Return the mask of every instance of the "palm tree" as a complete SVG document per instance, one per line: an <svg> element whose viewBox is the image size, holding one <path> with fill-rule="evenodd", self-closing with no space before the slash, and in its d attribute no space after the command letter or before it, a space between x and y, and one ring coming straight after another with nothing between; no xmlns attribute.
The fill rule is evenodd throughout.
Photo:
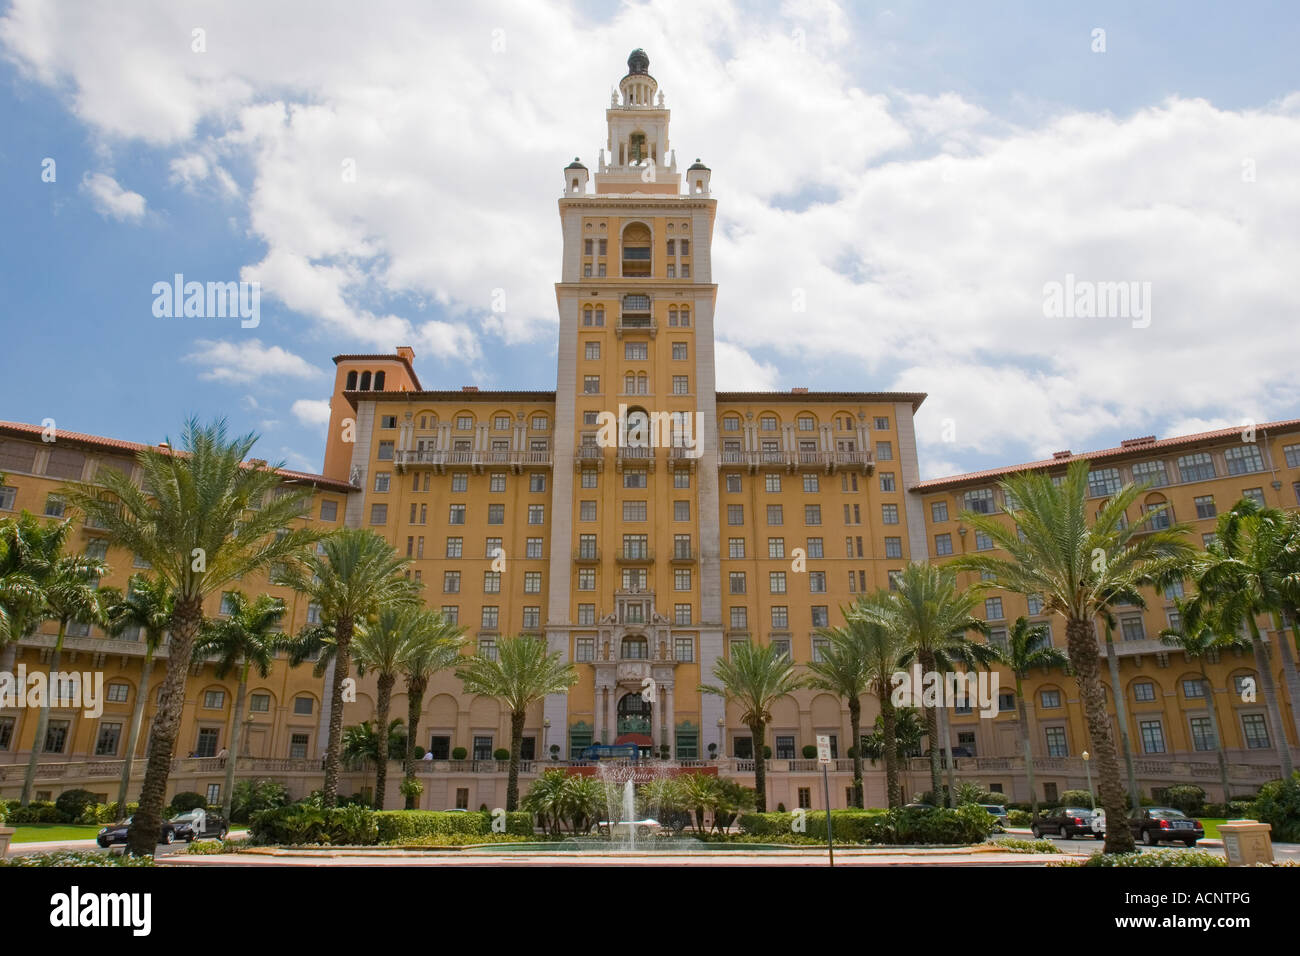
<svg viewBox="0 0 1300 956"><path fill-rule="evenodd" d="M0 642L0 671L13 673L16 657L16 642L34 632L44 618L44 585L52 573L71 533L71 519L53 522L47 522L24 510L19 517L0 521L0 610L4 611L5 625L3 638Z"/></svg>
<svg viewBox="0 0 1300 956"><path fill-rule="evenodd" d="M145 704L155 656L170 623L173 607L171 593L161 581L142 574L133 574L129 581L126 594L107 609L108 630L110 634L117 635L132 627L138 627L144 642L144 655L141 661L141 676L134 702L124 758L117 803L119 815L124 817L133 763L137 749Z"/></svg>
<svg viewBox="0 0 1300 956"><path fill-rule="evenodd" d="M958 590L955 572L949 567L942 568L924 563L909 563L902 572L896 590L889 592L894 619L908 647L902 659L905 665L917 660L925 674L937 674L954 660L966 660L974 653L965 637L967 630L987 634L987 623L972 616L979 599L973 593ZM944 794L940 776L940 737L937 706L924 706L927 732L930 744L930 769L932 792L937 802Z"/></svg>
<svg viewBox="0 0 1300 956"><path fill-rule="evenodd" d="M36 730L26 770L20 804L26 807L30 802L42 746L46 736L53 696L61 694L62 680L58 678L61 656L69 624L102 622L111 592L99 590L99 580L108 570L107 563L80 553L56 557L42 586L44 605L38 614L46 619L57 621L57 634L51 654L49 690L40 708Z"/></svg>
<svg viewBox="0 0 1300 956"><path fill-rule="evenodd" d="M1031 744L1031 733L1023 684L1030 671L1035 668L1064 667L1069 661L1065 653L1047 643L1048 629L1040 624L1031 624L1026 617L1020 616L1008 632L1007 644L1003 647L994 647L998 661L1012 671L1014 677L1020 735L1031 799L1031 808L1034 818L1039 814L1033 771L1033 760Z"/></svg>
<svg viewBox="0 0 1300 956"><path fill-rule="evenodd" d="M562 661L559 653L549 653L545 640L525 635L500 640L495 656L480 653L468 658L456 672L467 693L484 695L502 700L510 714L511 740L507 788L506 811L514 811L518 804L518 775L521 743L527 709L549 694L565 692L580 680L572 663Z"/></svg>
<svg viewBox="0 0 1300 956"><path fill-rule="evenodd" d="M401 575L410 562L398 555L386 540L368 529L341 529L322 539L318 549L283 565L274 582L291 588L307 596L320 610L321 619L333 627L333 677L322 803L327 808L336 806L342 729L344 687L350 676L351 642L357 625L388 606L411 604L417 599L418 586Z"/></svg>
<svg viewBox="0 0 1300 956"><path fill-rule="evenodd" d="M218 659L214 669L218 678L223 678L234 669L238 669L238 683L232 718L231 743L226 761L222 808L223 818L229 822L233 796L235 771L241 744L241 735L249 674L254 669L263 680L269 675L276 652L286 643L278 629L286 610L283 600L263 593L251 603L242 592L234 590L223 597L226 618L205 621L195 648L196 656L216 655Z"/></svg>
<svg viewBox="0 0 1300 956"><path fill-rule="evenodd" d="M381 764L380 751L387 752L404 748L407 740L407 735L401 719L396 717L387 723L388 731L386 735L378 732L380 724L364 721L358 725L349 726L342 732L341 757L343 762L350 766L359 766L364 770L367 764L372 763L378 768Z"/></svg>
<svg viewBox="0 0 1300 956"><path fill-rule="evenodd" d="M807 679L796 674L789 656L775 644L759 647L747 642L732 644L729 658L719 658L714 664L713 675L718 684L698 686L701 692L714 695L738 705L741 711L741 721L750 729L754 753L756 803L758 812L766 812L765 729L771 718L770 708L775 701L805 686Z"/></svg>
<svg viewBox="0 0 1300 956"><path fill-rule="evenodd" d="M224 421L202 426L193 418L185 423L178 454L167 448L143 448L136 457L144 480L138 487L126 473L100 467L95 484L79 484L68 490L68 500L106 531L110 541L148 563L174 597L167 670L149 738L146 776L128 838L128 851L140 855L152 854L160 831L165 793L183 710L186 680L203 616L203 600L230 581L278 562L319 538L321 533L294 526L310 498L310 491L281 493L281 479L272 468L243 463L257 440L253 434L230 438Z"/></svg>
<svg viewBox="0 0 1300 956"><path fill-rule="evenodd" d="M1188 604L1186 626L1193 628L1218 621L1225 630L1247 632L1253 647L1268 718L1285 779L1289 779L1293 770L1290 748L1276 690L1269 650L1263 641L1257 621L1258 616L1280 609L1282 597L1276 589L1279 554L1277 522L1252 502L1245 501L1218 517L1215 536L1203 553L1197 556L1193 572L1197 593ZM1283 634L1279 644L1286 645Z"/></svg>
<svg viewBox="0 0 1300 956"><path fill-rule="evenodd" d="M894 679L907 648L903 632L892 612L892 604L886 592L879 592L870 598L862 598L844 614L855 637L855 643L861 656L867 689L878 699L882 740L892 742L880 750L886 767L887 799L890 807L902 807L903 799L900 774L901 758L898 746L898 711L893 702ZM854 726L855 775L861 775L861 759L865 754L860 727Z"/></svg>
<svg viewBox="0 0 1300 956"><path fill-rule="evenodd" d="M1221 777L1225 805L1231 798L1227 762L1214 701L1214 689L1208 677L1205 658L1211 654L1224 650L1245 650L1251 642L1229 629L1216 628L1189 607L1191 602L1175 599L1180 627L1161 630L1160 637L1165 644L1180 649L1188 661L1195 661L1200 671L1202 688ZM1190 610L1193 624L1186 622Z"/></svg>
<svg viewBox="0 0 1300 956"><path fill-rule="evenodd" d="M358 625L353 646L353 655L359 677L373 671L377 679L376 722L379 727L388 726L393 690L412 626L424 612L414 606L382 608L375 619ZM389 755L387 739L377 734L376 777L374 808L382 810L384 806Z"/></svg>
<svg viewBox="0 0 1300 956"><path fill-rule="evenodd" d="M400 664L406 687L409 731L404 759L405 778L412 782L415 778L415 750L418 738L418 729L424 694L431 678L437 672L454 666L460 659L464 629L439 612L424 609L410 625ZM408 788L405 803L405 809L415 809L417 795Z"/></svg>
<svg viewBox="0 0 1300 956"><path fill-rule="evenodd" d="M1059 486L1047 474L1023 473L1001 482L1010 523L997 516L963 512L961 519L990 537L1005 556L965 555L951 566L986 576L976 587L1040 595L1046 610L1065 619L1068 656L1081 693L1104 807L1109 820L1127 818L1113 735L1100 678L1100 652L1093 622L1116 597L1181 577L1194 551L1185 541L1186 525L1154 530L1147 526L1156 512L1146 512L1130 522L1125 514L1145 488L1129 483L1100 505L1095 521L1089 522L1088 482L1089 462L1082 460L1071 464ZM1133 850L1133 839L1128 827L1107 827L1104 850L1109 854Z"/></svg>
<svg viewBox="0 0 1300 956"><path fill-rule="evenodd" d="M811 674L809 686L831 692L848 701L851 729L851 740L857 741L860 737L861 721L861 696L868 688L865 663L865 650L862 646L862 626L847 625L843 627L818 629L818 634L830 642L822 650L820 660L814 660L808 664ZM852 805L861 808L863 804L862 758L859 746L852 748L853 769L853 796ZM842 612L847 619L847 611Z"/></svg>

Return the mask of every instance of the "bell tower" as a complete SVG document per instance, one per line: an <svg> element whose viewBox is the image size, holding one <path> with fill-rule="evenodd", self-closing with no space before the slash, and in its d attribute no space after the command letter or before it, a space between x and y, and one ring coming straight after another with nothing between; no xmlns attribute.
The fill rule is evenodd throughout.
<svg viewBox="0 0 1300 956"><path fill-rule="evenodd" d="M664 96L654 77L648 73L649 59L644 50L637 48L627 60L628 72L619 82L617 91L611 92L611 106L606 110L607 138L605 149L601 151L595 181L596 193L618 193L675 194L680 191L681 180L674 155L669 146L669 127L670 111L664 106Z"/></svg>

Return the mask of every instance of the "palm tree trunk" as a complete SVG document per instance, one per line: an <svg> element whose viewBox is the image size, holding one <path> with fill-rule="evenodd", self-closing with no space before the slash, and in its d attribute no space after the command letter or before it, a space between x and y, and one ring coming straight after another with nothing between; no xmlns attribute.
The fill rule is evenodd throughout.
<svg viewBox="0 0 1300 956"><path fill-rule="evenodd" d="M761 813L766 812L766 772L764 751L765 735L765 725L761 720L747 724L751 732L751 738L753 742L755 775L756 811Z"/></svg>
<svg viewBox="0 0 1300 956"><path fill-rule="evenodd" d="M329 723L329 730L324 769L324 782L322 794L322 807L332 808L337 805L342 729L344 683L350 674L350 644L355 626L351 617L341 616L336 623L336 651L334 659L334 676L331 696L332 706Z"/></svg>
<svg viewBox="0 0 1300 956"><path fill-rule="evenodd" d="M952 748L952 731L946 702L941 699L938 712L945 749L946 765L947 791L946 805L951 807L956 805L955 774L955 758Z"/></svg>
<svg viewBox="0 0 1300 956"><path fill-rule="evenodd" d="M133 708L119 789L117 805L118 818L126 818L126 806L133 763L138 745L144 710L153 663L154 650L146 650L146 654L142 662L141 677Z"/></svg>
<svg viewBox="0 0 1300 956"><path fill-rule="evenodd" d="M892 701L889 688L886 687L880 696L883 731L885 742L883 749L887 780L887 793L888 803L891 808L901 807L903 802L899 772L899 755L897 745L896 713ZM858 746L860 751L861 745L859 736Z"/></svg>
<svg viewBox="0 0 1300 956"><path fill-rule="evenodd" d="M200 596L177 598L172 617L172 638L161 696L152 724L149 739L146 773L141 792L139 805L128 834L127 851L142 856L152 855L161 831L162 813L173 754L183 712L187 674L191 663L194 645L202 620L202 605Z"/></svg>
<svg viewBox="0 0 1300 956"><path fill-rule="evenodd" d="M1106 625L1104 630L1107 647L1107 660L1115 703L1120 745L1126 769L1130 806L1135 809L1141 806L1128 730L1126 699L1120 680L1118 660L1110 626Z"/></svg>
<svg viewBox="0 0 1300 956"><path fill-rule="evenodd" d="M1031 813L1035 819L1038 814L1038 804L1034 774L1030 728L1028 721L1027 705L1023 694L1022 679L1021 674L1016 674L1016 689L1018 713L1022 750L1024 756L1028 786L1030 791Z"/></svg>
<svg viewBox="0 0 1300 956"><path fill-rule="evenodd" d="M1119 764L1099 673L1100 669L1099 652L1095 632L1090 622L1084 619L1072 618L1067 621L1067 644L1070 661L1083 699L1085 715L1098 772L1099 789L1108 821L1122 821L1127 819L1123 790L1120 783ZM1131 852L1134 848L1133 838L1128 826L1106 826L1104 852L1109 853Z"/></svg>
<svg viewBox="0 0 1300 956"><path fill-rule="evenodd" d="M57 639L50 659L50 679L47 683L46 693L39 714L25 775L20 804L24 807L28 806L31 799L39 758L47 732L53 695L59 690L61 683L57 679L66 627L66 623L61 621Z"/></svg>
<svg viewBox="0 0 1300 956"><path fill-rule="evenodd" d="M862 757L861 752L861 702L859 697L854 696L849 699L849 708L851 731L853 743L853 806L862 809L864 805Z"/></svg>
<svg viewBox="0 0 1300 956"><path fill-rule="evenodd" d="M396 680L396 675L392 673L380 673L377 682L377 711L380 733L377 742L377 765L374 798L374 808L383 811L385 802L389 751L388 729L391 704L392 689Z"/></svg>
<svg viewBox="0 0 1300 956"><path fill-rule="evenodd" d="M237 689L234 713L232 718L231 744L226 761L222 808L222 817L228 824L231 818L235 772L241 744L243 720L248 677L251 665L247 660L243 664Z"/></svg>
<svg viewBox="0 0 1300 956"><path fill-rule="evenodd" d="M422 709L422 699L427 683L426 678L407 678L408 722L408 734L405 761L405 778L412 781L415 777L415 751L420 714ZM412 793L405 796L405 809L410 810L416 809L416 796Z"/></svg>
<svg viewBox="0 0 1300 956"><path fill-rule="evenodd" d="M1225 806L1231 800L1229 777L1223 740L1220 734L1215 704L1213 695L1214 691L1208 677L1203 659L1198 660L1202 677L1202 684L1207 702L1207 715L1211 725L1211 730L1215 741L1216 753L1224 795L1223 799Z"/></svg>
<svg viewBox="0 0 1300 956"><path fill-rule="evenodd" d="M930 745L930 770L932 798L937 806L946 806L941 780L940 759L940 736L936 707L926 705L925 712L926 730ZM929 653L921 653L919 657L922 665L923 675L935 673L935 663L933 655Z"/></svg>
<svg viewBox="0 0 1300 956"><path fill-rule="evenodd" d="M1277 643L1283 666L1283 675L1291 708L1292 724L1297 742L1300 743L1300 678L1297 674L1295 659L1289 641L1285 626L1279 614L1274 614L1275 628Z"/></svg>
<svg viewBox="0 0 1300 956"><path fill-rule="evenodd" d="M1269 731L1274 735L1275 747L1280 758L1283 780L1289 779L1293 772L1293 767L1289 744L1282 721L1280 705L1277 696L1267 647L1263 643L1257 623L1253 615L1246 615L1255 654L1256 665L1266 706L1266 715L1271 726Z"/></svg>
<svg viewBox="0 0 1300 956"><path fill-rule="evenodd" d="M512 812L516 810L518 805L518 779L520 763L520 752L526 713L522 710L511 712L511 741L506 794L506 812Z"/></svg>

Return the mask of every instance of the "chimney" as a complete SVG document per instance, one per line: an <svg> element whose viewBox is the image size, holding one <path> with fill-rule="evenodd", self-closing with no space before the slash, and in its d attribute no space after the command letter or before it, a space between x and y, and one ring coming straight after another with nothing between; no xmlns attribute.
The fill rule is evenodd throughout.
<svg viewBox="0 0 1300 956"><path fill-rule="evenodd" d="M479 387L475 386L466 385L462 387L462 392L475 393L479 391Z"/></svg>
<svg viewBox="0 0 1300 956"><path fill-rule="evenodd" d="M809 390L807 387L795 387L791 389L792 394L808 394Z"/></svg>
<svg viewBox="0 0 1300 956"><path fill-rule="evenodd" d="M1053 458L1057 460L1072 457L1072 450L1064 450L1053 452Z"/></svg>
<svg viewBox="0 0 1300 956"><path fill-rule="evenodd" d="M170 447L169 443L165 441L160 441L156 447L161 451L170 451Z"/></svg>
<svg viewBox="0 0 1300 956"><path fill-rule="evenodd" d="M1126 448L1138 447L1154 443L1155 439L1155 435L1150 435L1137 438L1128 439L1121 441L1121 447Z"/></svg>
<svg viewBox="0 0 1300 956"><path fill-rule="evenodd" d="M264 459L249 459L248 465L256 469L263 469L267 467L267 461Z"/></svg>
<svg viewBox="0 0 1300 956"><path fill-rule="evenodd" d="M406 346L397 347L395 351L398 356L413 364L414 358L414 353L413 348Z"/></svg>

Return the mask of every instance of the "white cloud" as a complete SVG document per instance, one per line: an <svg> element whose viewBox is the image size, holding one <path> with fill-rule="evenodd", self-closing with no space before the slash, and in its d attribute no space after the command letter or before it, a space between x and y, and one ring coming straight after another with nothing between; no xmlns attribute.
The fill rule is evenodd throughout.
<svg viewBox="0 0 1300 956"><path fill-rule="evenodd" d="M326 399L298 399L291 405L291 412L300 423L323 431L328 424L330 416L330 401Z"/></svg>
<svg viewBox="0 0 1300 956"><path fill-rule="evenodd" d="M718 286L719 387L771 388L785 360L828 372L811 387L916 389L930 393L917 421L923 457L1027 460L1066 446L1080 451L1109 431L1165 434L1187 422L1291 417L1300 396L1293 374L1300 208L1293 158L1300 153L1300 93L1257 108L1228 109L1178 95L1127 116L1062 110L1036 127L1015 127L957 93L864 89L851 72L854 62L888 50L889 36L850 36L843 6L823 0L792 0L764 15L727 0L653 0L596 22L561 4L467 6L454 21L392 0L375 0L359 32L344 3L303 5L270 22L258 1L237 0L204 8L208 52L190 51L191 14L158 1L151 16L119 17L110 9L15 0L0 23L0 43L32 78L68 93L70 110L106 138L147 142L176 153L179 183L199 182L199 156L213 178L248 169L247 220L266 253L241 275L317 325L322 338L386 350L406 342L453 361L483 363L486 341L544 342L554 335L561 168L576 153L594 168L609 92L631 47L644 45L673 114L672 143L680 166L704 157L719 201L711 265ZM1151 281L1155 315L1146 330L1121 320L1045 320L1042 286L1070 274L1093 281ZM937 437L943 417L955 419L956 442ZM1241 178L1243 155L1255 162L1255 181ZM506 311L491 311L496 289L505 291Z"/></svg>
<svg viewBox="0 0 1300 956"><path fill-rule="evenodd" d="M147 204L144 196L136 192L126 190L110 175L103 173L88 173L83 176L81 187L89 195L94 206L102 215L122 221L139 221L145 213Z"/></svg>
<svg viewBox="0 0 1300 956"><path fill-rule="evenodd" d="M264 386L277 384L279 379L308 379L323 376L324 372L297 355L277 346L265 346L259 338L240 342L205 340L198 340L199 350L185 356L185 360L207 367L198 377L202 379L235 384L257 383Z"/></svg>

